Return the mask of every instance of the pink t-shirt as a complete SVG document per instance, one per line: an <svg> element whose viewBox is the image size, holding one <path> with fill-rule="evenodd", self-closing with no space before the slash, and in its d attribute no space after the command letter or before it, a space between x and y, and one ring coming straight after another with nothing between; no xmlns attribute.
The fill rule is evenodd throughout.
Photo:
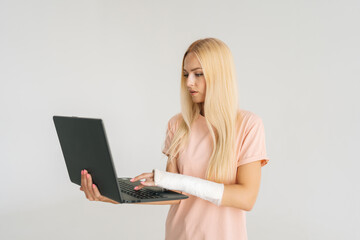
<svg viewBox="0 0 360 240"><path fill-rule="evenodd" d="M167 216L165 238L167 240L217 240L221 239L232 240L247 240L246 219L246 211L237 208L220 206L219 207L207 201L192 195L184 193L190 197L187 199L181 200L179 204L171 205ZM177 165L180 174L187 175L200 178L205 179L205 174L213 146L211 136L207 127L204 117L200 115L193 123L189 143L187 147L180 153L177 161ZM255 161L261 160L264 167L270 159L266 156L265 135L262 119L258 116L250 111L239 109L243 120L237 136L237 166ZM168 156L167 150L178 124L177 119L182 116L180 112L169 119L165 145L162 152Z"/></svg>

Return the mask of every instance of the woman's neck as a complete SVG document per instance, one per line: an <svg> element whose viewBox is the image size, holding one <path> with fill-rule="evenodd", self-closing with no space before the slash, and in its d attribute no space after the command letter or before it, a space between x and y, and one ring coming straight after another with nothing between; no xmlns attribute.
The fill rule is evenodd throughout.
<svg viewBox="0 0 360 240"><path fill-rule="evenodd" d="M204 116L204 104L202 103L200 103L200 115Z"/></svg>

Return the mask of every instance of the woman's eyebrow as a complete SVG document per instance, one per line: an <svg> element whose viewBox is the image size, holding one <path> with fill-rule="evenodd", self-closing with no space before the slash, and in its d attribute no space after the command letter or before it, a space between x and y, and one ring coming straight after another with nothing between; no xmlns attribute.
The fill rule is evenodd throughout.
<svg viewBox="0 0 360 240"><path fill-rule="evenodd" d="M198 67L193 69L190 71L194 71L198 69L203 69L200 67ZM183 70L186 71L185 67Z"/></svg>

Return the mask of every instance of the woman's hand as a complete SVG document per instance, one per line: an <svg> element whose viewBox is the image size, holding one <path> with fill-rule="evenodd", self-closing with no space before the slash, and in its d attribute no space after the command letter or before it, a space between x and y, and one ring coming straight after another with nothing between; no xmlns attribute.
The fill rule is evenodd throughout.
<svg viewBox="0 0 360 240"><path fill-rule="evenodd" d="M92 179L91 175L86 171L88 170L82 170L81 173L81 185L80 189L82 192L83 190L85 194L87 199L91 201L98 201L109 202L114 204L118 204L118 202L101 195L96 185L92 183Z"/></svg>
<svg viewBox="0 0 360 240"><path fill-rule="evenodd" d="M137 176L130 180L132 182L139 181L137 180L145 179L145 181L140 181L141 185L139 185L134 188L135 190L139 190L145 187L146 186L155 186L154 179L154 173L152 172L148 173L142 173L142 174Z"/></svg>

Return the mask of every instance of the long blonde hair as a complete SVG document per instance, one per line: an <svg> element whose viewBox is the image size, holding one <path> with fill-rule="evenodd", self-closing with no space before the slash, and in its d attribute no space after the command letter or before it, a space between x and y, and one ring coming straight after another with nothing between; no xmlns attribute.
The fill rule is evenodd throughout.
<svg viewBox="0 0 360 240"><path fill-rule="evenodd" d="M180 152L188 142L188 139L191 132L191 125L195 119L199 116L202 105L204 106L204 116L213 141L213 149L207 169L205 179L221 183L227 183L232 182L236 174L236 152L235 148L237 121L239 116L238 107L238 100L237 85L233 58L230 50L226 44L220 40L215 38L205 38L193 42L188 48L183 57L181 72L181 87L180 91L181 101L181 115L178 123L178 127L173 136L172 142L169 147L169 153L170 161L174 161L178 157ZM186 83L186 79L183 75L184 61L186 56L189 52L193 52L197 57L202 67L206 83L206 94L204 103L194 103L188 91Z"/></svg>

